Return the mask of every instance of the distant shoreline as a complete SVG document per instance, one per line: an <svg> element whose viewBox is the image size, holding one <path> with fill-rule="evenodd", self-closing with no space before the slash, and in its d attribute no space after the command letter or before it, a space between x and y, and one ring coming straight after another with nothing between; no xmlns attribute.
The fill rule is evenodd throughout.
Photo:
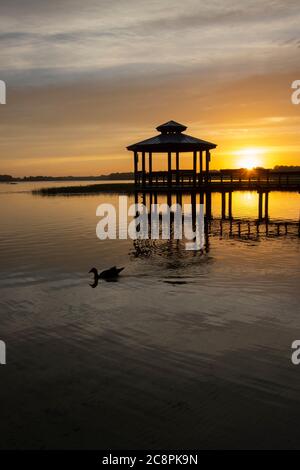
<svg viewBox="0 0 300 470"><path fill-rule="evenodd" d="M119 181L130 180L134 181L134 174L130 172L125 173L112 173L108 175L90 176L56 176L58 177L50 176L40 176L18 177L14 177L10 175L0 175L0 183L21 182L30 182L65 181Z"/></svg>
<svg viewBox="0 0 300 470"><path fill-rule="evenodd" d="M117 172L115 173L111 173L107 175L91 176L41 176L43 175L35 176L13 177L12 175L0 174L0 183L21 182L41 182L54 181L52 182L61 181L130 181L134 181L134 172ZM261 168L255 168L250 171L259 171L257 170L273 172L279 171L290 172L300 171L300 166L296 166L276 165L273 169ZM229 169L211 170L210 173L213 174L217 174L221 172L248 171L247 169L243 168L237 169Z"/></svg>

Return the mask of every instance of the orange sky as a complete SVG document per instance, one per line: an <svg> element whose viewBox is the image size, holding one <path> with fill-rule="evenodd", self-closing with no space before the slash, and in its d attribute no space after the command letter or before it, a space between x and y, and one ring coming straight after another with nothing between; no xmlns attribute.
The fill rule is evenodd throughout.
<svg viewBox="0 0 300 470"><path fill-rule="evenodd" d="M84 5L76 0L70 5L67 0L59 1L60 12L52 5L30 0L25 8L21 0L6 3L0 22L3 57L1 77L8 85L7 105L0 105L0 174L7 173L15 176L32 175L93 175L132 170L132 155L124 147L135 142L155 135L155 126L172 119L188 126L187 133L219 145L212 153L212 168L236 167L256 165L270 167L277 164L300 165L300 107L291 103L291 83L300 77L298 28L300 17L296 2L246 0L243 5L234 0L226 0L212 4L202 1L186 0L184 9L181 2L174 0L170 11L170 1L150 2L133 0L110 2L87 0Z"/></svg>

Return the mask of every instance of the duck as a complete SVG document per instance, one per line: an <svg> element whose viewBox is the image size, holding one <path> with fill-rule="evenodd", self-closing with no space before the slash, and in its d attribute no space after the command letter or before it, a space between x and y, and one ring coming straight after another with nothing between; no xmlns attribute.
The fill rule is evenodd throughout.
<svg viewBox="0 0 300 470"><path fill-rule="evenodd" d="M124 267L118 268L115 266L111 267L111 268L98 273L98 270L94 267L88 272L94 274L94 284L91 284L90 283L91 287L96 287L99 279L103 279L108 281L111 280L116 280L120 272L124 270Z"/></svg>

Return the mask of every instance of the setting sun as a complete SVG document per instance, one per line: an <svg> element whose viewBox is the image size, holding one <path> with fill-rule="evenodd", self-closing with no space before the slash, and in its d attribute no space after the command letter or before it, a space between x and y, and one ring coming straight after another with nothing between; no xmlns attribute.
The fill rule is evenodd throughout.
<svg viewBox="0 0 300 470"><path fill-rule="evenodd" d="M250 147L252 148L247 148L241 149L235 152L235 156L239 157L238 161L238 165L241 169L242 168L252 169L258 166L262 166L262 160L261 158L263 153L264 153L262 148Z"/></svg>

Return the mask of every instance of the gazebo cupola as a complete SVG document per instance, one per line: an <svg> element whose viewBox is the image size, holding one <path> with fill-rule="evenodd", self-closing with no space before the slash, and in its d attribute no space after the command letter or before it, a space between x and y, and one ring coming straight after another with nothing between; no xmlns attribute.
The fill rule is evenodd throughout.
<svg viewBox="0 0 300 470"><path fill-rule="evenodd" d="M193 137L183 133L187 128L186 126L171 120L161 125L156 128L160 134L127 147L128 151L133 151L134 155L134 166L135 184L144 188L151 187L152 189L156 187L167 186L171 188L178 188L190 186L199 186L208 181L210 157L210 150L216 148L216 144ZM166 154L168 165L168 171L153 171L152 162L152 157L153 153L162 153ZM180 153L189 152L193 154L193 165L192 169L180 169ZM175 155L175 167L172 166L172 156ZM139 163L141 155L141 168L139 168ZM146 169L146 155L148 164Z"/></svg>
<svg viewBox="0 0 300 470"><path fill-rule="evenodd" d="M179 134L183 132L187 129L187 127L181 124L174 121L170 121L168 122L158 126L156 129L162 134Z"/></svg>

